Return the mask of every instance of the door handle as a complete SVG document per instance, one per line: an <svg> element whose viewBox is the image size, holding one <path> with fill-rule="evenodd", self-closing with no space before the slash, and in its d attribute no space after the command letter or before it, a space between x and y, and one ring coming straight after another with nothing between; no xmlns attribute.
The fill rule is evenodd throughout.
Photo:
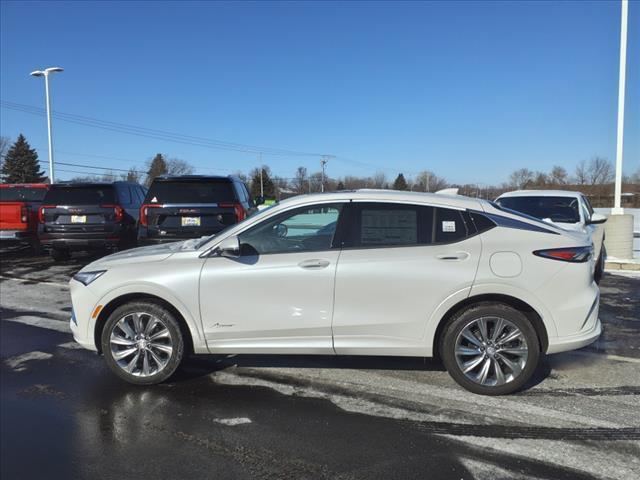
<svg viewBox="0 0 640 480"><path fill-rule="evenodd" d="M309 259L311 260L306 260L299 263L298 266L305 269L320 269L325 268L330 265L330 261L323 259Z"/></svg>
<svg viewBox="0 0 640 480"><path fill-rule="evenodd" d="M436 256L436 258L440 260L451 261L458 261L467 259L471 255L467 252L451 252L453 253L441 254Z"/></svg>

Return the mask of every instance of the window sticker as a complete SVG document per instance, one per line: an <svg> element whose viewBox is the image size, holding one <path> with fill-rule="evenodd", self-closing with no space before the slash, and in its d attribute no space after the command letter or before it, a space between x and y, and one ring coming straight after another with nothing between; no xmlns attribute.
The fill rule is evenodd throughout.
<svg viewBox="0 0 640 480"><path fill-rule="evenodd" d="M445 232L456 232L456 225L455 221L442 221L442 231Z"/></svg>
<svg viewBox="0 0 640 480"><path fill-rule="evenodd" d="M154 196L151 200L151 203L156 203L158 202L157 197Z"/></svg>

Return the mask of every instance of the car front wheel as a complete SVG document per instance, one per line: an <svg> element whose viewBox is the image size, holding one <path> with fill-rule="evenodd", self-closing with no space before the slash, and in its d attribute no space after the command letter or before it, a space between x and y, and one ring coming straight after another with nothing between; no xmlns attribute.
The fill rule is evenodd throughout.
<svg viewBox="0 0 640 480"><path fill-rule="evenodd" d="M446 368L456 382L471 392L488 395L502 395L514 392L523 386L532 376L536 368L540 354L538 337L531 323L523 313L507 305L496 303L480 303L464 310L453 317L445 329L441 347L441 355Z"/></svg>
<svg viewBox="0 0 640 480"><path fill-rule="evenodd" d="M102 333L101 341L102 351L108 366L119 377L133 384L146 385L160 383L169 378L175 371L181 362L184 352L184 342L178 321L169 310L153 302L140 301L125 304L114 310L107 320Z"/></svg>

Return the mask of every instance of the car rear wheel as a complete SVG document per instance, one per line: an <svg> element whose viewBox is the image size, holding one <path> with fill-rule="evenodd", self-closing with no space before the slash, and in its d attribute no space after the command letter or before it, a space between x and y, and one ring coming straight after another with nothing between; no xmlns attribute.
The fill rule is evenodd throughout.
<svg viewBox="0 0 640 480"><path fill-rule="evenodd" d="M184 354L184 341L178 321L169 310L153 302L137 301L118 307L108 318L102 333L101 341L102 351L108 366L119 377L133 384L146 385L160 383L169 378L175 371L181 362Z"/></svg>
<svg viewBox="0 0 640 480"><path fill-rule="evenodd" d="M489 395L503 395L518 390L530 379L536 368L540 356L539 341L535 330L526 316L521 312L507 305L498 303L480 303L464 310L453 317L445 329L441 345L442 358L446 368L456 382L473 393Z"/></svg>

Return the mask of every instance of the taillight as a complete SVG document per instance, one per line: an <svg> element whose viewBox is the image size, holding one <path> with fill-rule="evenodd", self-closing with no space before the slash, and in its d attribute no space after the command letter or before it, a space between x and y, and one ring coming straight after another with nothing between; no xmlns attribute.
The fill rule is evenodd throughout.
<svg viewBox="0 0 640 480"><path fill-rule="evenodd" d="M593 247L589 246L583 246L579 247L573 247L549 249L534 251L532 254L545 258L575 263L581 263L586 262L593 256Z"/></svg>
<svg viewBox="0 0 640 480"><path fill-rule="evenodd" d="M162 205L152 204L143 204L140 209L139 217L139 221L141 225L147 227L148 225L148 209L151 208L157 208L162 207Z"/></svg>
<svg viewBox="0 0 640 480"><path fill-rule="evenodd" d="M21 209L21 223L28 223L28 210L26 206L22 206Z"/></svg>
<svg viewBox="0 0 640 480"><path fill-rule="evenodd" d="M124 216L124 210L120 205L112 204L104 204L99 206L102 208L113 208L114 210L114 218L115 222L121 222Z"/></svg>
<svg viewBox="0 0 640 480"><path fill-rule="evenodd" d="M45 209L52 208L57 208L53 205L44 205L40 207L38 211L38 219L40 223L45 223L45 216L44 218L45 213Z"/></svg>
<svg viewBox="0 0 640 480"><path fill-rule="evenodd" d="M238 223L246 218L246 212L243 207L240 203L220 203L219 206L223 208L233 208Z"/></svg>

